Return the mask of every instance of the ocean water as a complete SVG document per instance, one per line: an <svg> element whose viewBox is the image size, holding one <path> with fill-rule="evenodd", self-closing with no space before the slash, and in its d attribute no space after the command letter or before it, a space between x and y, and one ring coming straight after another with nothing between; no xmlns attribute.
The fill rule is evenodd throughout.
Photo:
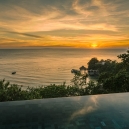
<svg viewBox="0 0 129 129"><path fill-rule="evenodd" d="M79 69L83 64L86 68L87 67L87 63L91 58L96 57L99 59L109 59L114 60L121 61L117 59L117 55L126 52L126 49L82 49L62 48L45 48L41 49L0 49L0 80L4 79L11 82L11 84L17 84L25 86L35 87L43 85L56 84L61 84L66 81L66 84L71 84L70 80L75 76L71 73L71 69ZM15 75L10 74L14 71L16 71ZM90 80L90 79L91 78L87 79Z"/></svg>

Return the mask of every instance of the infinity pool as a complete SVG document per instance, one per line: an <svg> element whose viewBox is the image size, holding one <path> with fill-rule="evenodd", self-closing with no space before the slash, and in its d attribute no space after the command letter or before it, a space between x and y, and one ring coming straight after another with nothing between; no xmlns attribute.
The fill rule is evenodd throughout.
<svg viewBox="0 0 129 129"><path fill-rule="evenodd" d="M97 95L85 96L72 97L58 98L48 99L34 100L23 101L5 102L1 102L0 105L0 129L129 129L129 93L120 93L116 94Z"/></svg>

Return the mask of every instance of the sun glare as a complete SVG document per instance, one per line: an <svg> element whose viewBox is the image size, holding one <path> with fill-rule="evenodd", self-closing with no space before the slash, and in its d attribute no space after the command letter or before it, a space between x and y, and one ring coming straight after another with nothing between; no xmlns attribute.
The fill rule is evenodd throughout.
<svg viewBox="0 0 129 129"><path fill-rule="evenodd" d="M99 46L95 43L91 44L92 49L93 48L97 48L95 47Z"/></svg>

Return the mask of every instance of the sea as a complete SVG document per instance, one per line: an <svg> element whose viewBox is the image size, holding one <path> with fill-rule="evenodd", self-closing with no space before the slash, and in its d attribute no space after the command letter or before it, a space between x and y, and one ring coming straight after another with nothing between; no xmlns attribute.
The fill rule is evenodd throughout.
<svg viewBox="0 0 129 129"><path fill-rule="evenodd" d="M71 85L71 79L75 76L71 72L72 69L77 69L78 71L80 67L83 66L87 67L87 64L90 59L94 57L98 58L99 60L102 59L106 60L107 59L115 60L119 62L120 61L117 57L117 55L121 54L126 52L127 49L90 49L70 48L44 48L40 49L0 49L0 80L4 79L12 84L15 84L22 85L25 87L31 87L46 86L51 84L55 84L59 85L64 83L64 81L67 85ZM86 81L93 80L95 79L91 77L90 77ZM12 74L15 70L17 74Z"/></svg>

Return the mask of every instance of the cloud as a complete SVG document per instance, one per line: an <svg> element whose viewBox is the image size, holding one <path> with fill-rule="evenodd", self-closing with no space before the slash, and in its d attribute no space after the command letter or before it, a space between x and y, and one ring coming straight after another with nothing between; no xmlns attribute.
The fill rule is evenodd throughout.
<svg viewBox="0 0 129 129"><path fill-rule="evenodd" d="M2 23L6 29L7 28L11 29L14 31L28 32L29 31L46 31L63 29L76 30L82 30L80 29L89 30L96 30L101 29L106 30L112 29L111 25L112 26L114 26L113 29L118 30L116 29L117 27L116 26L109 23L102 23L101 21L97 23L93 20L98 20L98 17L94 16L96 12L96 10L100 10L101 3L95 1L95 0L92 2L90 1L91 6L87 1L84 5L79 4L79 1L68 2L69 4L70 2L69 7L66 1L62 3L59 1L54 3L53 1L51 4L50 0L48 2L42 1L44 2L39 1L34 6L35 1L32 1L32 2L28 8L25 6L30 3L24 1L18 4L17 2L13 5L14 4L9 5L12 7L10 8L3 8L3 12L1 13L0 14ZM99 24L103 26L102 27L98 27ZM62 7L61 9L59 5L63 6L63 10ZM37 4L38 8L35 8L35 7ZM93 15L94 17L96 19L93 19ZM42 3L42 6L39 4ZM67 8L70 7L71 7L71 9ZM110 26L110 27L106 27L106 26ZM8 3L7 6L9 6ZM101 14L100 12L99 15ZM53 2L53 6L52 4ZM11 22L11 26L10 24Z"/></svg>
<svg viewBox="0 0 129 129"><path fill-rule="evenodd" d="M96 111L99 106L98 101L98 96L92 96L88 98L86 102L85 104L84 102L84 106L80 109L72 114L70 118L70 121L77 117L77 116L84 115L91 113L95 111ZM89 104L90 102L90 106ZM92 106L91 107L91 105L92 105Z"/></svg>
<svg viewBox="0 0 129 129"><path fill-rule="evenodd" d="M111 0L67 0L64 1L60 0L34 0L28 1L24 0L20 1L14 0L0 0L0 27L1 25L0 31L4 31L9 33L0 33L0 37L8 37L10 38L16 36L15 39L19 38L23 39L23 35L26 39L34 38L38 41L45 37L45 42L50 42L50 40L54 41L61 41L65 38L65 41L72 41L76 38L78 42L83 42L81 38L79 39L80 35L85 35L89 34L93 40L97 39L98 41L104 38L111 40L116 38L110 35L115 33L121 35L120 37L128 38L127 34L129 27L129 1L125 0L119 0L115 1ZM91 41L89 36L84 41ZM96 37L97 33L99 36L99 38ZM103 38L103 34L105 34L104 36ZM116 39L117 41L117 36Z"/></svg>
<svg viewBox="0 0 129 129"><path fill-rule="evenodd" d="M16 32L6 31L4 31L8 33L15 34L25 36L31 37L34 38L44 38L41 36L35 35L24 33Z"/></svg>

